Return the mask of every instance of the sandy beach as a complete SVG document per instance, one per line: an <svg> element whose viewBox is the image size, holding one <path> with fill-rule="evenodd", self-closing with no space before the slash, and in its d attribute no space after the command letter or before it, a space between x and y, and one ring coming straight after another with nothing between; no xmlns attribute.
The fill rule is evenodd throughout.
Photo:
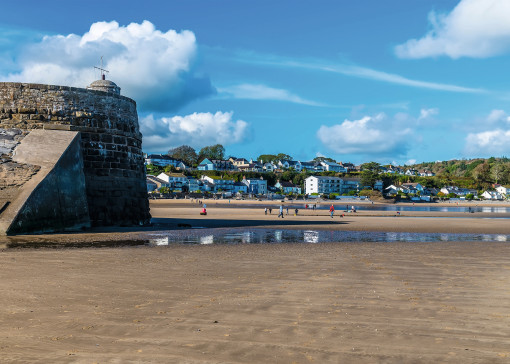
<svg viewBox="0 0 510 364"><path fill-rule="evenodd" d="M278 220L276 206L271 216L263 214L263 203L231 202L229 206L206 201L209 214L205 217L198 215L199 207L190 201L150 201L155 226L142 228L102 229L81 233L7 237L0 238L0 291L0 356L3 362L102 363L130 362L155 363L358 363L403 362L426 363L504 363L509 361L510 319L510 250L507 242L339 243L306 244L172 245L163 247L65 248L65 243L74 242L144 239L151 234L177 229L185 233L186 225L210 227L255 227L360 231L453 232L499 234L510 234L509 224L504 214L415 212L398 217L386 211L349 213L331 219L327 211L302 211ZM47 242L62 243L62 248L24 249L9 244Z"/></svg>

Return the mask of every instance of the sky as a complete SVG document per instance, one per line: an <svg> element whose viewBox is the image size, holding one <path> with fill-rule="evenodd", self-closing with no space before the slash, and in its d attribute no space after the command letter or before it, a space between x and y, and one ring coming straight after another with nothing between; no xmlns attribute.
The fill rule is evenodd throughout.
<svg viewBox="0 0 510 364"><path fill-rule="evenodd" d="M259 155L285 153L302 162L323 155L344 162L361 163L369 161L398 164L412 164L416 162L510 155L510 0L339 0L295 1L244 0L88 1L26 1L3 3L0 24L0 81L43 83L85 87L100 76L93 66L99 66L101 56L109 78L121 88L121 93L136 100L145 153L162 153L181 145L189 145L197 149L219 143L224 145L227 155L256 159Z"/></svg>

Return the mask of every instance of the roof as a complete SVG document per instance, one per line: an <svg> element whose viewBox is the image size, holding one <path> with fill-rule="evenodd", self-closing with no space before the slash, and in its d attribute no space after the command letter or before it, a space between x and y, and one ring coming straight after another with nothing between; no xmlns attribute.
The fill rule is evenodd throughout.
<svg viewBox="0 0 510 364"><path fill-rule="evenodd" d="M159 154L151 154L147 156L146 159L156 159L173 160L177 160L167 155Z"/></svg>
<svg viewBox="0 0 510 364"><path fill-rule="evenodd" d="M292 182L282 181L283 182L279 182L282 187L293 188L299 187L295 185Z"/></svg>
<svg viewBox="0 0 510 364"><path fill-rule="evenodd" d="M102 80L97 80L93 82L88 86L87 85L87 89L113 93L119 95L120 95L120 87L119 87L113 82L109 80L101 79Z"/></svg>
<svg viewBox="0 0 510 364"><path fill-rule="evenodd" d="M151 175L147 175L147 180L151 180L150 181L162 184L166 184L169 183L165 181L156 177Z"/></svg>
<svg viewBox="0 0 510 364"><path fill-rule="evenodd" d="M402 186L411 187L418 187L416 186L420 183L405 183L403 184L402 185Z"/></svg>
<svg viewBox="0 0 510 364"><path fill-rule="evenodd" d="M327 179L342 180L346 178L337 177L323 176L311 176L307 178L311 178L313 177L319 179Z"/></svg>
<svg viewBox="0 0 510 364"><path fill-rule="evenodd" d="M186 176L184 174L180 173L168 173L162 172L165 174L170 177L181 177L186 178Z"/></svg>

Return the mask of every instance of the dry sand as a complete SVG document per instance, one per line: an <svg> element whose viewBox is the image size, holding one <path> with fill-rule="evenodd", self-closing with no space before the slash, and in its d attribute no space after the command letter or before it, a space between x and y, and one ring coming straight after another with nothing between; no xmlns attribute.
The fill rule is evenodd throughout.
<svg viewBox="0 0 510 364"><path fill-rule="evenodd" d="M409 363L508 363L510 356L510 245L501 242L451 243L360 243L189 246L64 249L5 249L0 252L0 362L83 363L352 363ZM265 216L260 209L208 206L209 215L203 219L195 206L183 206L176 202L158 201L150 205L159 225L153 228L4 238L4 247L13 242L32 241L86 241L143 238L157 229L176 228L178 223L207 224L213 226L236 225L238 220L247 226L357 230L366 229L377 231L385 228L404 231L437 231L442 228L450 232L488 231L509 234L508 221L475 217L390 217L357 215L331 219L327 216L290 216L278 221L274 209L272 216Z"/></svg>

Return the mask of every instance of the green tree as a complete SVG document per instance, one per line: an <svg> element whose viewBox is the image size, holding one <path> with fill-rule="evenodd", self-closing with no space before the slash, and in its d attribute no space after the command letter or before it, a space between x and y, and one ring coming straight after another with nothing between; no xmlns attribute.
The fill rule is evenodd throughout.
<svg viewBox="0 0 510 364"><path fill-rule="evenodd" d="M506 170L506 165L500 162L493 164L491 170L491 174L496 183L501 183L502 180L508 172Z"/></svg>
<svg viewBox="0 0 510 364"><path fill-rule="evenodd" d="M178 147L171 149L168 151L168 155L173 158L183 161L187 166L192 166L196 164L197 162L197 155L195 149L187 145L183 145Z"/></svg>
<svg viewBox="0 0 510 364"><path fill-rule="evenodd" d="M325 161L335 163L337 162L333 159L328 157L320 156L319 157L315 157L312 161L319 162Z"/></svg>
<svg viewBox="0 0 510 364"><path fill-rule="evenodd" d="M173 165L168 165L164 167L164 172L169 173L173 173L177 172L176 166L175 168Z"/></svg>
<svg viewBox="0 0 510 364"><path fill-rule="evenodd" d="M478 184L480 186L483 188L487 188L491 183L491 171L489 163L485 162L476 167L473 171L473 176Z"/></svg>
<svg viewBox="0 0 510 364"><path fill-rule="evenodd" d="M225 152L225 148L220 144L215 144L217 145L207 146L202 148L199 153L198 159L201 161L206 158L212 160L223 160L224 158Z"/></svg>
<svg viewBox="0 0 510 364"><path fill-rule="evenodd" d="M293 159L292 156L288 155L289 154L280 153L276 155L276 160L291 160Z"/></svg>
<svg viewBox="0 0 510 364"><path fill-rule="evenodd" d="M262 154L264 155L260 155L257 159L257 161L261 161L263 163L268 163L276 161L277 159L276 155L270 154Z"/></svg>
<svg viewBox="0 0 510 364"><path fill-rule="evenodd" d="M374 187L375 183L378 178L380 169L380 164L375 162L368 162L370 163L365 163L361 165L361 173L360 177L362 186L368 186L372 188Z"/></svg>
<svg viewBox="0 0 510 364"><path fill-rule="evenodd" d="M163 172L164 170L164 168L160 166L151 164L147 164L149 165L146 165L146 170L147 174L153 175L157 175Z"/></svg>

